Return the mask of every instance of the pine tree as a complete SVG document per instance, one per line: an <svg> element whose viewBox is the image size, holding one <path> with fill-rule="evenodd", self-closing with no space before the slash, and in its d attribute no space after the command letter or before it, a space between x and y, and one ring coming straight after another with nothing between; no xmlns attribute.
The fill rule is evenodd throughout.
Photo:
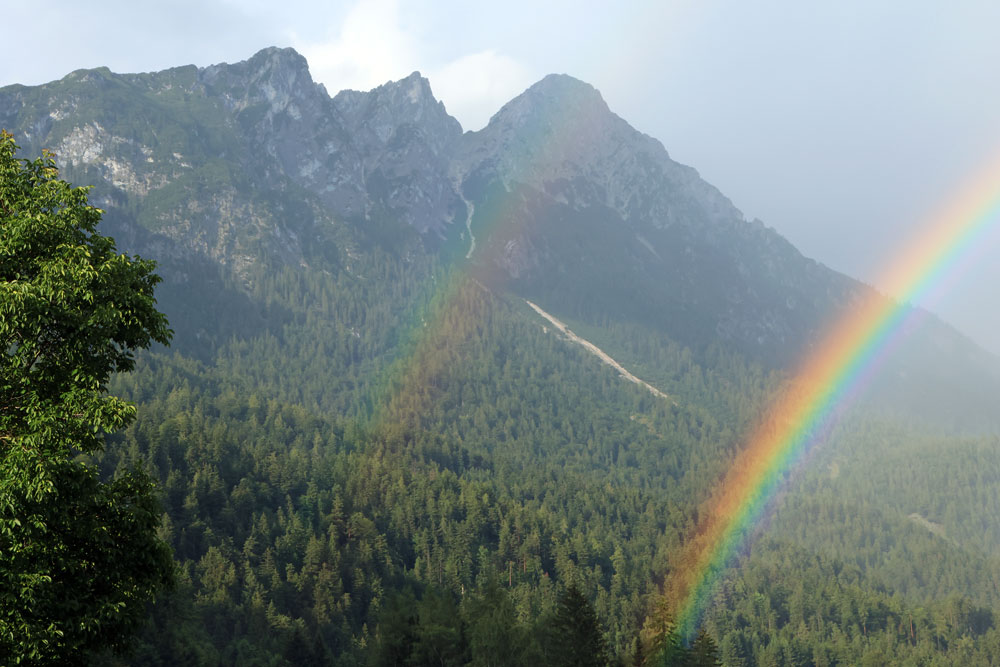
<svg viewBox="0 0 1000 667"><path fill-rule="evenodd" d="M518 622L516 610L508 594L495 580L491 580L478 592L469 598L464 605L464 612L469 624L469 642L471 650L471 666L476 667L510 667L533 664L527 633Z"/></svg>
<svg viewBox="0 0 1000 667"><path fill-rule="evenodd" d="M687 664L693 667L718 667L721 665L719 658L717 645L710 635L702 627L698 633L688 652L688 657Z"/></svg>
<svg viewBox="0 0 1000 667"><path fill-rule="evenodd" d="M607 648L601 627L593 607L573 583L560 595L555 615L549 625L554 652L550 664L555 666L578 667L604 667L607 663Z"/></svg>
<svg viewBox="0 0 1000 667"><path fill-rule="evenodd" d="M654 665L658 667L665 667L684 664L687 654L676 632L676 626L670 611L666 598L660 597L656 601L653 613L648 617L644 626L643 632L649 639L648 657L645 665Z"/></svg>

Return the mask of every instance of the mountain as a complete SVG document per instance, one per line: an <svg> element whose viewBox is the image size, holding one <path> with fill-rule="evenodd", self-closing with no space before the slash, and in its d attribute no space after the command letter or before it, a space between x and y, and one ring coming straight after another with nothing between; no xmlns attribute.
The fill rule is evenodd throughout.
<svg viewBox="0 0 1000 667"><path fill-rule="evenodd" d="M374 628L436 628L473 652L493 608L536 664L551 650L544 628L565 588L574 581L593 600L615 654L632 656L653 598L709 494L777 389L826 328L873 289L805 257L775 231L745 217L724 195L610 110L596 89L567 75L549 75L509 102L479 132L463 132L418 72L371 90L327 94L297 52L270 48L243 62L132 75L82 69L48 85L0 88L0 125L13 132L27 157L52 149L65 179L93 186L91 201L107 210L101 226L125 249L159 261L158 299L177 334L170 350L154 350L114 388L139 403L140 421L93 461L108 475L135 463L151 469L164 488L165 534L183 573L181 591L155 608L136 662L153 665L168 654L196 664L274 662L292 653L349 661L391 647ZM993 440L953 435L997 426L998 361L928 313L888 360L849 421L799 476L792 476L769 542L748 554L747 576L733 574L706 624L732 664L762 664L779 651L790 664L802 640L849 663L874 655L868 632L899 644L903 617L912 612L926 638L906 640L913 651L959 651L962 621L1000 603L1000 595L976 582L997 579L996 531L976 528L975 506L993 507ZM943 482L944 473L970 479L974 493L941 503L919 491ZM919 615L948 614L939 580L968 605L940 622ZM654 388L623 381L611 361ZM891 474L872 475L880 456L893 463ZM855 624L862 608L877 615ZM441 630L460 616L465 627Z"/></svg>
<svg viewBox="0 0 1000 667"><path fill-rule="evenodd" d="M758 221L747 222L731 202L689 167L674 162L658 141L637 131L611 112L595 88L566 75L550 75L504 106L483 130L464 134L418 73L367 92L343 91L332 97L310 77L305 59L290 49L269 48L238 64L178 68L154 74L118 75L104 69L72 73L59 82L32 88L16 86L0 90L0 124L14 131L27 155L48 147L57 154L66 176L96 186L95 200L116 218L156 235L156 257L199 255L239 273L261 253L283 263L342 264L359 245L400 243L399 222L418 234L426 247L458 239L468 226L478 245L470 258L506 288L550 307L553 312L594 325L632 323L696 348L716 343L773 366L792 365L832 314L848 307L866 287L803 256L781 236ZM998 365L964 341L936 349L961 348L944 361L966 380ZM933 337L950 337L935 320Z"/></svg>
<svg viewBox="0 0 1000 667"><path fill-rule="evenodd" d="M495 233L504 253L490 258L515 282L515 288L551 304L560 303L565 314L594 322L609 318L652 326L691 346L713 340L772 362L790 362L789 351L800 350L825 315L841 307L859 285L802 257L787 241L758 222L747 223L740 212L691 168L673 162L659 142L636 131L609 110L595 89L567 76L549 76L506 105L481 132L469 134L462 159L465 184L479 207L508 206L501 214L509 219Z"/></svg>

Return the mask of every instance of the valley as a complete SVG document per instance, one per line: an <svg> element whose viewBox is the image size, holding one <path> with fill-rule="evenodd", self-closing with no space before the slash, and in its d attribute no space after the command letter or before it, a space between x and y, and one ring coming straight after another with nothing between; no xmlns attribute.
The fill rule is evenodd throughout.
<svg viewBox="0 0 1000 667"><path fill-rule="evenodd" d="M130 655L97 655L94 665L566 664L573 646L586 644L598 664L818 665L1000 664L1000 440L1000 361L929 313L896 304L865 284L806 257L774 230L746 218L726 196L612 111L594 87L566 75L549 75L504 105L481 131L464 132L418 72L368 91L328 92L312 79L306 59L291 49L267 48L241 62L137 74L81 69L47 85L0 87L0 121L30 158L51 147L62 178L84 186L120 250L157 261L156 301L174 331L172 342L138 354L135 371L114 376L109 393L136 403L138 419L81 459L110 480L137 466L156 480L163 511L156 535L172 549L178 585L156 601ZM805 385L800 373L831 329L866 305L897 313L906 330L846 399L801 428L802 442L758 479L754 517L711 535L736 471L757 471L751 436L791 422L772 407ZM673 583L699 568L705 583L691 605ZM694 563L690 546L727 541L716 560Z"/></svg>

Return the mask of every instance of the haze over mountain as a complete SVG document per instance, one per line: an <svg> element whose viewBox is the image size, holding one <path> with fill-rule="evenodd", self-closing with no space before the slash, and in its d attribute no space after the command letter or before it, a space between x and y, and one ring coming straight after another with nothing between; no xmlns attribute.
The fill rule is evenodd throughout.
<svg viewBox="0 0 1000 667"><path fill-rule="evenodd" d="M867 288L802 256L782 237L756 220L747 222L730 201L691 169L672 161L663 146L614 115L593 87L563 74L546 77L500 109L482 131L464 133L418 73L367 92L343 91L332 97L311 79L306 61L292 49L269 48L238 64L178 68L155 74L120 75L104 70L78 71L43 87L10 86L0 92L0 124L14 131L26 154L53 149L70 180L96 185L94 198L128 234L152 234L130 246L161 261L205 259L238 275L260 256L330 271L331 266L349 267L352 254L370 242L426 250L445 244L477 244L469 259L490 286L530 297L556 314L600 326L612 322L657 331L696 350L716 343L778 368L794 365L827 324ZM982 387L996 387L998 362L929 315L905 354L893 361L884 377L903 376L902 385L935 385L945 397L975 387L960 403L981 405ZM919 410L934 409L939 397L922 396Z"/></svg>
<svg viewBox="0 0 1000 667"><path fill-rule="evenodd" d="M91 201L107 211L101 226L124 249L159 261L159 301L177 335L170 350L154 350L118 388L140 404L140 421L95 461L109 475L134 462L152 469L165 488L165 528L185 576L181 592L158 606L136 662L148 665L173 651L198 664L282 660L295 651L354 664L402 627L434 627L444 616L466 619L454 637L485 633L485 609L515 609L501 624L524 630L525 656L553 655L542 628L571 582L595 603L614 654L631 659L648 643L651 602L710 492L773 397L831 324L871 293L871 288L805 257L761 220L749 220L719 191L611 111L595 88L564 74L549 75L506 104L478 132L463 132L418 72L369 91L330 92L312 80L306 61L291 49L268 48L243 62L132 75L81 69L47 85L0 88L0 126L13 132L25 157L50 148L68 181L93 185ZM770 542L748 554L748 573L729 578L705 624L732 664L763 664L769 652L857 661L884 649L873 639L953 658L967 627L975 638L996 632L983 614L1000 602L999 530L972 517L976 505L992 508L995 439L937 434L996 428L1000 372L997 360L935 317L925 313L856 403L858 417L834 428L806 472L790 477ZM944 503L924 495L948 468L975 479L971 492ZM951 620L931 621L939 612L947 595L963 596ZM916 615L924 636L903 630L905 614ZM655 389L622 380L615 363ZM871 472L881 460L892 464L881 478Z"/></svg>
<svg viewBox="0 0 1000 667"><path fill-rule="evenodd" d="M183 63L239 62L268 43L293 46L309 60L311 76L332 94L344 88L368 90L419 69L432 83L434 92L466 130L479 130L504 103L550 72L568 72L598 88L612 109L635 127L663 141L676 161L694 166L750 218L758 217L787 238L805 255L884 290L892 290L882 273L900 243L931 223L1000 156L1000 92L991 88L991 72L982 64L1000 58L1000 48L989 29L1000 16L1000 8L984 3L954 6L944 13L935 5L910 5L790 7L782 3L725 7L703 4L649 3L625 8L607 5L581 14L571 2L483 4L449 0L412 4L389 0L352 0L333 4L304 0L279 5L208 0L185 12L146 4L125 10L105 3L82 7L66 0L53 0L44 16L27 6L11 8L9 45L19 54L33 51L37 34L49 36L44 54L0 63L0 85L46 83L79 68L106 65L116 72L158 71ZM991 233L943 297L920 303L996 354L994 330L1000 329L1000 312L989 307L1000 272L985 259L1000 247L1000 234ZM527 30L522 17L536 18Z"/></svg>

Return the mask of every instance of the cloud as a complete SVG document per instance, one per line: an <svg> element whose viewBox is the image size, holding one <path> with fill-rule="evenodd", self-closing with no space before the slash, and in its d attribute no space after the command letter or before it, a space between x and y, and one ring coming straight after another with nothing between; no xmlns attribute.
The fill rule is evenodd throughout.
<svg viewBox="0 0 1000 667"><path fill-rule="evenodd" d="M291 32L292 45L306 57L314 80L323 83L332 95L343 89L369 90L388 81L399 79L418 69L430 80L435 95L466 129L480 129L503 104L526 88L532 81L527 69L513 58L491 49L463 55L440 64L425 64L425 51L415 36L421 34L418 26L407 24L397 0L359 0L325 38L313 41Z"/></svg>
<svg viewBox="0 0 1000 667"><path fill-rule="evenodd" d="M532 76L526 68L511 57L492 50L487 50L462 56L427 73L436 97L443 101L449 112L458 119L466 130L477 130L485 126L491 116L505 103L528 87L532 82Z"/></svg>
<svg viewBox="0 0 1000 667"><path fill-rule="evenodd" d="M402 24L397 0L362 0L353 7L339 26L339 31L321 42L308 42L292 34L293 45L308 59L313 79L324 84L332 94L344 89L368 90L389 81L405 77L417 67L416 46Z"/></svg>

